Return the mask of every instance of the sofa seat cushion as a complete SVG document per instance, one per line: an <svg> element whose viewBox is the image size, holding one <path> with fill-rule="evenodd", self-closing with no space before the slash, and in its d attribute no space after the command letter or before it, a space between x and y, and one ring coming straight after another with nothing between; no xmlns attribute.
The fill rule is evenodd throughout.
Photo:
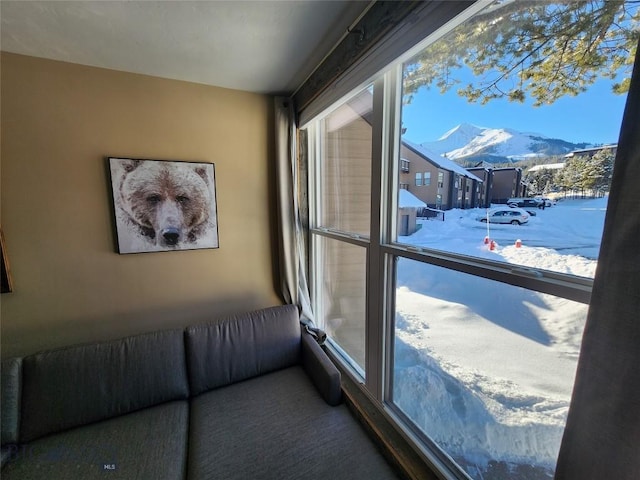
<svg viewBox="0 0 640 480"><path fill-rule="evenodd" d="M170 402L122 416L48 436L19 447L10 454L10 459L2 471L2 479L39 480L99 479L122 480L136 479L173 480L186 478L186 464L189 409L188 401Z"/></svg>
<svg viewBox="0 0 640 480"><path fill-rule="evenodd" d="M276 479L283 480L394 479L398 478L357 421L351 415L345 405L329 406L319 394L300 366L294 366L202 394L191 401L188 471L190 480Z"/></svg>

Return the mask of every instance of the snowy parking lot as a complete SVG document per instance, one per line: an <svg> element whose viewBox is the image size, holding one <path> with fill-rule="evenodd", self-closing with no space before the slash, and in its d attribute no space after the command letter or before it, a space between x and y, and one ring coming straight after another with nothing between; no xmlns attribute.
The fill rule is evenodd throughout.
<svg viewBox="0 0 640 480"><path fill-rule="evenodd" d="M564 200L549 208L534 210L536 216L531 216L528 223L520 226L482 223L475 219L485 214L485 209L454 209L445 212L445 222L421 220L422 228L412 235L398 238L400 242L475 256L503 260L507 262L582 276L593 277L603 228L608 196L598 199ZM490 252L482 242L487 235L496 242L499 248ZM515 250L516 239L521 239L524 248Z"/></svg>
<svg viewBox="0 0 640 480"><path fill-rule="evenodd" d="M564 299L402 258L398 263L396 302L396 335L393 397L396 404L474 478L487 478L489 462L505 462L514 470L523 465L536 467L540 479L552 476L568 410L582 334L588 306ZM586 277L594 277L608 198L582 200L565 200L550 208L537 211L526 225L488 225L475 220L484 210L451 210L446 212L445 221L424 221L421 229L411 236L399 238L401 242ZM485 235L497 242L493 251L484 242ZM522 247L515 247L516 240L521 240Z"/></svg>

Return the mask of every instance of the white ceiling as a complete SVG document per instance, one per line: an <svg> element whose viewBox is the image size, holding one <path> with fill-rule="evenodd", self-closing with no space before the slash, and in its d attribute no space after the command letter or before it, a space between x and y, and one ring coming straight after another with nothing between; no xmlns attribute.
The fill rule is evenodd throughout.
<svg viewBox="0 0 640 480"><path fill-rule="evenodd" d="M370 1L316 0L204 1L22 1L0 0L1 35L0 48L4 51L88 65L261 93L287 93L299 87L323 58L344 35L347 29L369 5Z"/></svg>

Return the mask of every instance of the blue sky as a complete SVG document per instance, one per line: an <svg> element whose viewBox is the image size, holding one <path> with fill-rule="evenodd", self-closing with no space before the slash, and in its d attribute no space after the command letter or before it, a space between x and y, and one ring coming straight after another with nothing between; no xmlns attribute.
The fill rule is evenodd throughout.
<svg viewBox="0 0 640 480"><path fill-rule="evenodd" d="M614 95L611 90L612 80L599 80L587 91L575 97L563 97L551 105L533 107L531 101L521 104L502 99L493 100L484 105L470 103L456 93L456 87L442 95L437 88L427 89L423 87L417 93L410 104L403 106L402 123L407 129L405 138L416 143L436 140L446 132L457 125L464 122L491 128L511 128L523 132L531 132L576 143L617 143L618 136L626 99L626 95Z"/></svg>

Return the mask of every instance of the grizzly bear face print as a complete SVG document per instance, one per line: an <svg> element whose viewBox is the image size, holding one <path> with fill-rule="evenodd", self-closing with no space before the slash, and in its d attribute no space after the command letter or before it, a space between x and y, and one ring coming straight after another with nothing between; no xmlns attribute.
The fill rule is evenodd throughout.
<svg viewBox="0 0 640 480"><path fill-rule="evenodd" d="M207 172L207 164L194 164L183 162L174 162L119 159L117 189L114 191L114 202L119 210L119 221L127 232L119 232L119 249L128 249L126 244L131 244L131 249L136 250L135 239L127 238L134 234L138 236L137 243L145 242L149 247L141 251L148 251L199 248L198 243L205 232L211 233L211 228L215 220L215 195L211 188L212 181ZM112 178L115 170L112 162ZM217 231L214 246L217 247Z"/></svg>

